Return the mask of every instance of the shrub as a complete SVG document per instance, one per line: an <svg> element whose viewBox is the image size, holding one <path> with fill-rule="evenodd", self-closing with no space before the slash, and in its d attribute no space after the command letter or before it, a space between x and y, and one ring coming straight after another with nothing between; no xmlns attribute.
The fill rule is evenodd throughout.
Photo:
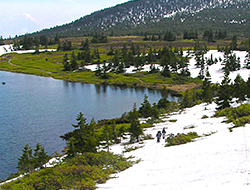
<svg viewBox="0 0 250 190"><path fill-rule="evenodd" d="M209 117L207 115L203 115L201 119L205 119Z"/></svg>
<svg viewBox="0 0 250 190"><path fill-rule="evenodd" d="M250 123L250 105L248 104L244 104L234 108L226 108L222 110L217 111L214 116L216 117L220 117L224 116L227 117L227 121L224 122L233 122L234 126L234 127L238 127L243 126L248 123Z"/></svg>
<svg viewBox="0 0 250 190"><path fill-rule="evenodd" d="M115 155L108 152L102 151L95 153L83 153L82 155L78 155L72 158L68 157L65 162L58 165L53 168L46 168L44 169L26 176L20 179L1 186L1 189L13 189L17 190L30 189L87 189L96 189L96 183L103 183L110 178L110 174L122 171L132 166L135 162L129 161L128 158L125 158L119 155Z"/></svg>
<svg viewBox="0 0 250 190"><path fill-rule="evenodd" d="M195 132L190 132L187 134L185 134L181 133L183 134L178 133L177 135L171 134L170 133L169 138L168 136L166 140L167 144L164 146L172 146L176 145L185 144L189 142L192 142L192 140L199 137L199 135Z"/></svg>

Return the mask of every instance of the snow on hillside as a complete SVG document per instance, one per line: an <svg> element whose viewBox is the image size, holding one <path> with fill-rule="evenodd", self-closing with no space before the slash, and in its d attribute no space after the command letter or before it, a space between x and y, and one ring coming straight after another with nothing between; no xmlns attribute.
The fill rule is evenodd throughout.
<svg viewBox="0 0 250 190"><path fill-rule="evenodd" d="M245 51L233 51L233 54L236 54L237 59L238 57L240 58L241 70L232 72L231 71L229 77L232 81L236 78L237 74L240 74L242 78L246 81L250 75L248 74L250 73L248 69L244 68L243 68L245 64L244 62L246 58L247 52ZM223 81L224 74L222 70L221 70L223 66L222 63L223 61L220 61L216 64L211 65L213 66L209 66L209 71L211 75L211 82L214 83L221 83L222 79ZM207 59L211 58L211 54L212 55L214 60L216 57L218 61L220 57L223 60L224 58L224 54L223 52L219 52L216 50L209 50L204 56L205 60L207 57ZM195 57L192 57L189 62L190 66L189 67L191 75L191 77L195 77L194 78L198 76L200 69L197 69L195 66L196 60L195 62Z"/></svg>
<svg viewBox="0 0 250 190"><path fill-rule="evenodd" d="M1 45L0 48L0 56L7 53L20 53L18 54L27 53L33 53L37 50L22 50L14 51L13 49L13 45L11 44L7 45ZM48 51L56 51L56 49L43 49L38 51L41 51L39 52Z"/></svg>
<svg viewBox="0 0 250 190"><path fill-rule="evenodd" d="M217 59L219 63L214 64L211 66L209 66L209 71L211 75L211 82L215 84L215 83L219 83L223 80L224 74L222 70L223 64L222 66L223 61L224 57L224 53L223 52L219 52L216 50L209 50L204 56L205 59L210 59L212 54L213 59ZM240 60L241 68L239 71L230 72L229 78L230 77L232 82L236 77L239 73L246 82L249 76L249 69L243 68L245 64L244 62L246 58L247 52L245 51L233 51L233 55L234 53L238 59L239 56ZM198 76L200 69L201 68L196 68L195 63L196 63L194 55L190 56L188 57L190 57L189 64L189 69L192 77L194 78ZM136 72L136 67L132 66L129 66L131 67L126 69L126 73L132 73ZM85 67L90 70L94 71L97 69L97 65L93 64L94 65L89 65ZM141 71L149 71L150 69L150 65L144 65ZM162 70L162 67L156 64L155 66ZM184 56L186 56L188 52L184 52ZM222 61L220 61L220 57L221 59ZM102 67L102 63L100 66Z"/></svg>
<svg viewBox="0 0 250 190"><path fill-rule="evenodd" d="M221 123L225 118L212 118L217 104L212 104L208 105L204 104L197 105L191 108L187 108L182 112L173 114L162 123L157 124L152 128L146 129L145 133L152 134L154 138L157 132L165 127L168 134L186 133L194 131L201 135L216 132L215 134L197 139L195 142L177 146L168 147L164 147L165 144L163 138L159 144L155 140L148 140L144 141L143 148L124 154L126 156L134 155L135 158L143 160L129 169L115 175L113 179L108 180L106 183L97 185L100 190L152 190L152 189L163 190L167 189L170 190L209 189L213 190L230 189L238 189L242 190L250 188L250 124L245 127L236 128L230 133L228 128L232 126L231 124ZM116 153L120 153L123 149L123 145L115 145L110 150ZM202 115L206 115L209 117L202 120ZM168 120L177 120L175 123ZM190 125L196 127L190 129ZM141 144L136 146L142 146Z"/></svg>
<svg viewBox="0 0 250 190"><path fill-rule="evenodd" d="M154 137L158 131L165 127L168 134L187 133L193 131L198 133L201 137L190 143L182 145L169 147L164 147L165 144L163 139L157 144L156 139L143 141L143 144L134 144L130 146L143 146L143 147L128 153L122 153L125 147L121 144L112 146L111 151L128 156L135 156L135 159L141 159L141 161L130 168L113 176L114 178L107 181L106 183L97 185L99 190L150 190L154 189L161 190L186 190L201 189L212 190L233 189L246 190L250 189L250 123L244 127L236 128L231 133L228 128L233 126L222 122L225 118L214 118L212 117L216 110L216 104L214 103L208 105L204 103L187 109L180 112L172 113L171 115L167 115L163 118L164 122L155 124L153 128L145 129L145 134L150 134ZM209 68L213 83L221 82L223 78L223 74L221 70L221 63L219 62ZM246 81L249 76L249 71L244 68L239 71L233 72L229 76L233 81L238 72ZM189 62L190 66L191 77L196 77L200 71L194 67L195 61L192 57ZM210 50L204 57L210 57L212 52L214 58L223 58L223 54L214 50ZM246 52L242 52L236 51L236 56L241 58L241 66L243 66L245 58ZM1 47L0 54L4 53L5 49ZM93 64L90 68L94 70L96 68ZM201 117L205 115L209 117L205 119ZM204 136L204 134L209 134L215 133L209 136ZM143 69L149 70L148 66ZM133 68L127 72L132 72ZM176 120L175 123L170 121Z"/></svg>
<svg viewBox="0 0 250 190"><path fill-rule="evenodd" d="M135 159L141 159L141 162L128 169L113 176L114 178L107 181L106 183L97 185L99 190L150 190L154 189L161 190L191 190L195 189L210 190L235 189L246 190L250 189L250 123L243 127L233 129L231 133L228 128L232 127L231 123L227 124L221 122L226 118L213 118L217 105L214 103L208 105L204 103L187 109L179 113L174 113L167 116L163 123L155 124L154 128L146 129L144 132L155 137L157 132L165 127L168 134L195 132L204 137L202 137L190 143L182 145L169 147L164 147L165 143L162 138L160 144L155 140L147 140L142 144L135 144L130 146L142 146L144 147L128 153L124 153L125 156L135 156ZM220 83L224 76L221 70L221 61L209 68L213 83ZM249 76L249 70L241 69L240 71L232 72L229 77L233 80L239 73L245 81ZM196 77L200 71L194 67L195 62L194 58L190 58L189 67L192 77ZM204 56L209 58L213 53L213 58L223 58L223 54L215 50L211 50ZM123 145L114 145L111 149L112 152L121 154L124 149ZM237 57L241 57L241 66L243 66L245 58L246 52L235 51ZM203 135L214 133L208 137ZM208 118L202 119L205 114ZM175 120L177 122L169 122Z"/></svg>

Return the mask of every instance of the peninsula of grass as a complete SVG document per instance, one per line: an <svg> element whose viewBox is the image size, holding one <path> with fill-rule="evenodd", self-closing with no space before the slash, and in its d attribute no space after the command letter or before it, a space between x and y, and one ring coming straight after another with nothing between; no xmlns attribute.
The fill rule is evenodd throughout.
<svg viewBox="0 0 250 190"><path fill-rule="evenodd" d="M133 87L147 87L153 89L161 89L165 87L171 91L179 93L189 90L198 86L202 83L200 80L189 77L184 77L176 73L172 73L170 77L164 77L160 72L153 73L136 71L138 72L132 74L124 73L117 74L114 72L109 72L106 77L102 77L95 74L95 72L89 70L79 71L64 71L63 58L67 53L69 60L73 52L76 54L81 51L81 43L89 37L83 38L76 38L62 39L62 41L66 40L71 41L72 45L71 50L67 51L39 52L41 53L25 53L21 54L13 53L5 54L0 57L0 70L18 73L31 74L39 76L50 77L67 81L72 82L99 84ZM119 51L121 53L125 45L129 51L131 44L133 44L135 48L140 48L140 52L147 53L151 48L157 51L164 47L178 48L179 46L183 50L192 49L195 43L194 41L180 41L172 42L158 41L154 42L150 41L143 41L142 37L136 36L126 37L108 37L108 43L98 43L94 44L90 43L90 49L91 53L98 49L99 55L99 59L93 57L91 63L85 63L85 65L93 64L100 60L100 63L113 61L114 55L109 55L110 48L113 47L114 51ZM46 47L51 49L56 49L56 45ZM80 65L82 61L77 60L78 64ZM155 64L160 64L156 60ZM45 47L39 47L42 49Z"/></svg>
<svg viewBox="0 0 250 190"><path fill-rule="evenodd" d="M65 52L61 51L55 52L47 52L36 54L30 53L26 53L22 54L12 53L5 55L1 56L0 66L0 70L13 72L18 73L31 74L39 76L50 77L67 81L72 82L99 84L111 85L133 87L146 87L154 89L161 89L165 87L170 90L177 92L183 92L188 89L194 88L200 84L199 80L190 78L182 77L175 74L170 78L164 77L159 73L137 72L138 73L128 74L124 73L118 74L112 73L108 73L108 77L104 79L101 77L95 75L95 72L89 71L79 72L63 71L62 59ZM69 54L72 52L66 52Z"/></svg>

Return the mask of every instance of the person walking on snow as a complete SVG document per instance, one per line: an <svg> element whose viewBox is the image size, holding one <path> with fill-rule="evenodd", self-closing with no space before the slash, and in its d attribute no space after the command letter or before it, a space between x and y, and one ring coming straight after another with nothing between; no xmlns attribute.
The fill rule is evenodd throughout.
<svg viewBox="0 0 250 190"><path fill-rule="evenodd" d="M166 131L164 126L162 130L163 139L165 139Z"/></svg>
<svg viewBox="0 0 250 190"><path fill-rule="evenodd" d="M161 131L158 131L156 135L157 139L157 142L160 142L161 134L162 136Z"/></svg>

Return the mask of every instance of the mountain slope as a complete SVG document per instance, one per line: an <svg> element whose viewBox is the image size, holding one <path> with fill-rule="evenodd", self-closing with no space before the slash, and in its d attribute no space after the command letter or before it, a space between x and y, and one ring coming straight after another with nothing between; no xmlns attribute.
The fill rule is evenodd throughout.
<svg viewBox="0 0 250 190"><path fill-rule="evenodd" d="M250 2L247 0L170 0L135 0L96 12L81 18L71 23L60 26L47 30L43 30L41 33L47 34L52 33L59 33L60 35L77 36L97 32L104 32L124 34L139 32L139 33L147 31L157 33L161 31L172 30L182 31L188 29L203 30L207 28L225 29L231 31L231 33L238 32L242 32L246 34L250 27Z"/></svg>

